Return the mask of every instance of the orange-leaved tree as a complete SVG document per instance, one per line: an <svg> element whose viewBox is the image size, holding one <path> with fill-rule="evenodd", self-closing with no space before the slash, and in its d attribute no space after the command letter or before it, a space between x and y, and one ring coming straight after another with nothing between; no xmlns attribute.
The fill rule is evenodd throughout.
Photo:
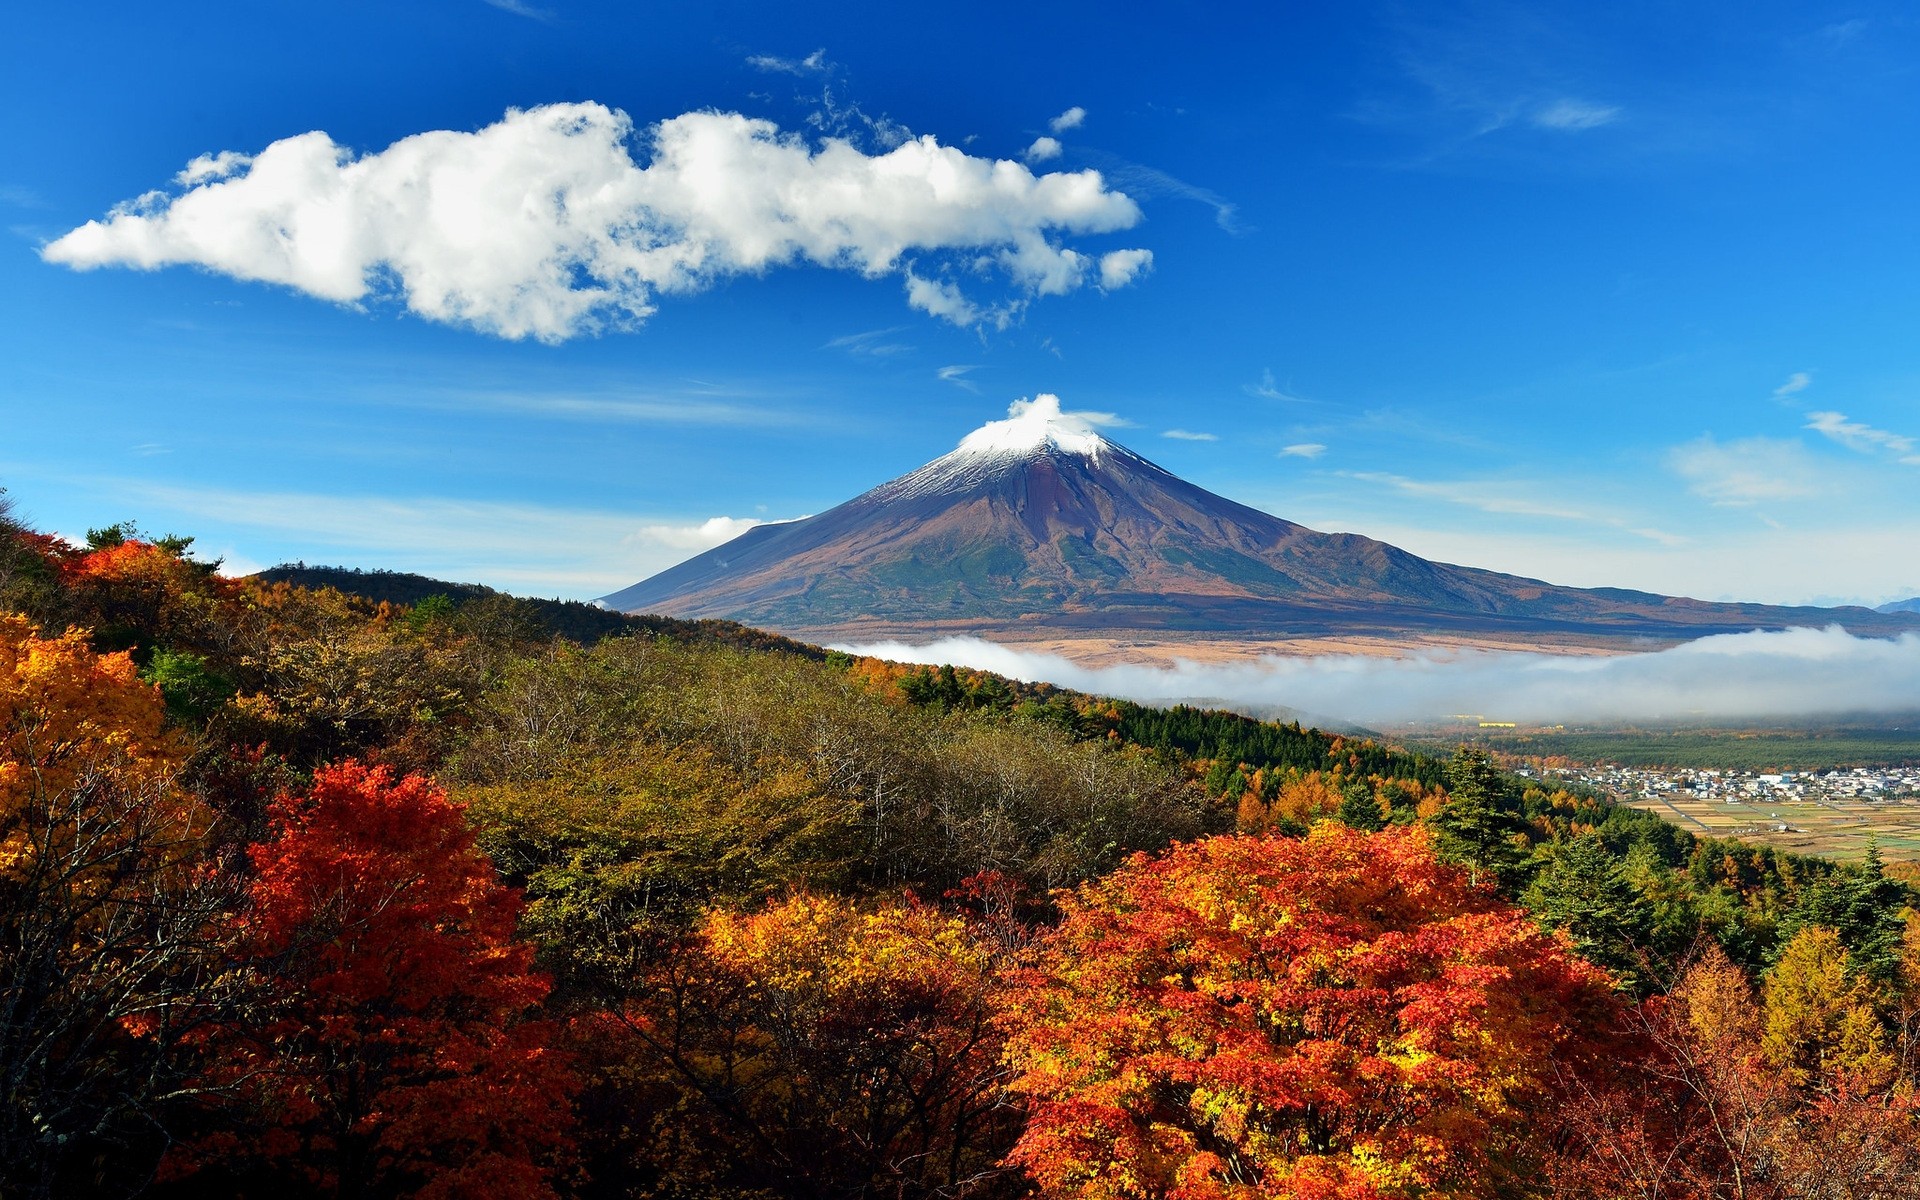
<svg viewBox="0 0 1920 1200"><path fill-rule="evenodd" d="M319 769L308 792L278 797L269 812L273 835L249 850L255 872L236 927L236 952L255 977L253 1006L206 1037L206 1083L237 1099L212 1116L214 1129L174 1158L176 1173L199 1173L198 1186L268 1180L330 1196L545 1197L568 1157L570 1071L547 1047L550 1029L533 1019L549 985L531 969L532 947L513 938L519 902L475 848L459 808L428 780L350 762Z"/></svg>
<svg viewBox="0 0 1920 1200"><path fill-rule="evenodd" d="M1715 944L1704 947L1669 993L1635 1006L1629 1021L1639 1053L1622 1060L1618 1073L1580 1086L1551 1115L1560 1151L1551 1166L1552 1194L1560 1200L1614 1200L1625 1195L1651 1200L1815 1200L1915 1200L1920 1197L1920 1106L1911 1075L1900 1072L1877 1025L1870 996L1846 970L1845 954L1832 930L1809 926L1790 945L1766 983L1764 1000L1756 1002L1751 981Z"/></svg>
<svg viewBox="0 0 1920 1200"><path fill-rule="evenodd" d="M199 866L208 813L176 784L178 749L163 731L164 709L158 692L140 681L127 654L96 655L80 631L45 639L21 616L0 616L0 1175L7 1195L57 1192L74 1170L96 1176L139 1157L127 1149L153 1135L151 1118L173 1088L169 1049L190 1014L211 998L222 890Z"/></svg>
<svg viewBox="0 0 1920 1200"><path fill-rule="evenodd" d="M1435 857L1422 830L1364 834L1327 822L1302 839L1218 837L1141 857L1062 902L1065 918L1006 1007L1016 1088L1030 1104L1029 1124L1014 1154L1050 1197L1144 1198L1470 1196L1501 1194L1531 1159L1527 1109L1549 1091L1556 1063L1578 1064L1615 1017L1607 978L1506 903Z"/></svg>
<svg viewBox="0 0 1920 1200"><path fill-rule="evenodd" d="M599 1101L624 1113L653 1110L653 1128L618 1161L597 1174L632 1173L663 1195L910 1198L981 1197L1018 1192L1018 1174L999 1165L1016 1132L1018 1114L1004 1093L1001 1042L990 1003L1005 927L987 927L914 903L862 904L839 898L801 894L747 914L713 911L684 950L654 965L646 989L624 1013L625 1050L604 1069L610 1092Z"/></svg>

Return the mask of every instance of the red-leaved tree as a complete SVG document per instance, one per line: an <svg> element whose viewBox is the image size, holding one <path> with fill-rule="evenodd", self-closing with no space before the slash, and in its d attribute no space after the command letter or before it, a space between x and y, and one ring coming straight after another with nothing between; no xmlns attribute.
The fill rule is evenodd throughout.
<svg viewBox="0 0 1920 1200"><path fill-rule="evenodd" d="M249 850L255 873L235 934L238 956L257 977L253 1006L219 1025L207 1040L206 1086L231 1097L212 1122L218 1131L193 1141L171 1164L201 1188L219 1178L304 1184L313 1194L344 1197L545 1198L568 1157L570 1072L546 1047L548 1029L532 1017L547 993L547 981L531 969L532 947L513 938L519 896L501 885L465 827L460 809L429 781L349 762L319 770L308 793L281 796L270 809L272 836Z"/></svg>
<svg viewBox="0 0 1920 1200"><path fill-rule="evenodd" d="M1050 1197L1191 1199L1241 1197L1359 1200L1421 1194L1467 1196L1508 1194L1534 1157L1527 1111L1548 1098L1555 1063L1578 1062L1615 1017L1606 977L1458 869L1439 862L1417 830L1368 835L1325 823L1305 839L1217 837L1133 861L1064 902L1064 922L1044 944L1041 960L1007 1006L1016 1089L1028 1098L1031 1121L1014 1154Z"/></svg>

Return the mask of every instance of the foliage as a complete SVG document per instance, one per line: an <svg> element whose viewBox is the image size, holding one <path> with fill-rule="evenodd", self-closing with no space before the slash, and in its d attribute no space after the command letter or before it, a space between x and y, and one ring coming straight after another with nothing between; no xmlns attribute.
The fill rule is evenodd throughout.
<svg viewBox="0 0 1920 1200"><path fill-rule="evenodd" d="M747 915L714 911L688 946L653 969L647 989L621 1014L625 1054L607 1073L614 1100L653 1114L627 1156L626 1169L655 1181L649 1194L718 1197L977 1197L1018 1194L1017 1178L999 1164L1018 1127L1002 1088L1001 1039L990 1017L1001 943L963 920L914 903L863 904L803 893Z"/></svg>
<svg viewBox="0 0 1920 1200"><path fill-rule="evenodd" d="M1465 866L1474 882L1484 879L1497 885L1512 884L1521 854L1514 837L1520 829L1505 795L1505 783L1485 752L1463 746L1447 764L1447 801L1429 821L1435 831L1435 847L1444 859Z"/></svg>
<svg viewBox="0 0 1920 1200"><path fill-rule="evenodd" d="M168 1055L182 1028L215 995L213 927L224 889L197 871L195 857L207 826L207 811L175 784L179 750L162 731L162 706L154 690L139 681L127 654L95 655L77 631L52 639L37 638L24 618L0 615L0 1176L29 1196L63 1191L85 1175L118 1176L112 1164L153 1135L152 1113L177 1086Z"/></svg>
<svg viewBox="0 0 1920 1200"><path fill-rule="evenodd" d="M1598 836L1590 833L1547 848L1546 861L1520 899L1546 930L1563 930L1582 957L1608 970L1623 987L1634 988L1644 985L1648 957L1653 945L1653 905L1635 884L1624 863L1612 856Z"/></svg>
<svg viewBox="0 0 1920 1200"><path fill-rule="evenodd" d="M542 945L544 962L558 977L563 995L592 995L613 1003L641 984L634 975L650 944L690 926L708 905L758 902L795 886L831 887L849 874L860 831L857 810L846 801L822 796L805 771L789 766L744 776L695 747L673 749L645 741L606 756L577 760L558 775L533 783L505 782L462 790L481 845L509 881L525 890L522 929Z"/></svg>
<svg viewBox="0 0 1920 1200"><path fill-rule="evenodd" d="M1305 838L1215 838L1132 862L1074 895L1025 987L1007 1000L1016 1089L1030 1100L1030 1123L1014 1154L1051 1197L1381 1197L1418 1192L1484 1196L1509 1186L1528 1159L1527 1109L1548 1092L1553 1064L1577 1061L1612 1018L1606 978L1433 854L1417 830L1367 835L1324 823Z"/></svg>
<svg viewBox="0 0 1920 1200"><path fill-rule="evenodd" d="M1666 997L1644 1003L1632 1015L1633 1042L1643 1050L1606 1079L1576 1081L1569 1100L1552 1114L1559 1149L1549 1169L1558 1200L1743 1198L1747 1200L1911 1200L1920 1194L1920 1124L1911 1075L1876 1083L1839 1057L1808 1064L1795 1046L1785 1058L1797 1065L1781 1071L1783 1042L1768 1040L1792 1021L1810 1019L1832 1033L1831 1017L1846 1025L1854 1005L1828 1006L1804 986L1820 977L1833 981L1833 940L1808 934L1795 940L1789 977L1770 982L1766 1010L1755 1002L1747 974L1716 947L1707 946Z"/></svg>
<svg viewBox="0 0 1920 1200"><path fill-rule="evenodd" d="M282 796L271 809L273 836L250 851L254 872L235 926L233 952L253 978L248 1004L202 1034L204 1083L231 1096L211 1130L173 1158L174 1172L197 1175L195 1187L301 1184L320 1196L547 1197L567 1150L569 1074L545 1046L548 1030L526 1019L546 996L547 981L530 970L533 947L513 938L518 901L475 848L457 807L419 776L395 780L387 769L345 763L316 771L309 793Z"/></svg>

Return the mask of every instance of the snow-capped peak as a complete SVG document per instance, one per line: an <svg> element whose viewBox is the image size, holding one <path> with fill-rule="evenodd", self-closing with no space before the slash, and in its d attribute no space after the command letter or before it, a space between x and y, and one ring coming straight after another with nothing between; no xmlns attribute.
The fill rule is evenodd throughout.
<svg viewBox="0 0 1920 1200"><path fill-rule="evenodd" d="M1097 425L1115 423L1113 414L1089 412L1064 412L1056 395L1042 392L1031 399L1016 400L1009 407L1007 419L987 423L963 439L956 453L964 455L992 456L1025 455L1048 447L1089 457L1096 461L1109 444L1096 430Z"/></svg>

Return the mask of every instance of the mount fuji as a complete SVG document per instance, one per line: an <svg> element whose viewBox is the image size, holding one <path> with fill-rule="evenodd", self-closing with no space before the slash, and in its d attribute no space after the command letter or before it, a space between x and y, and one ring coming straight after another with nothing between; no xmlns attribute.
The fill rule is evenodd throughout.
<svg viewBox="0 0 1920 1200"><path fill-rule="evenodd" d="M1887 635L1920 628L1920 616L1847 608L1795 608L1706 602L1617 589L1577 589L1480 569L1434 562L1360 534L1318 532L1221 497L1176 477L1041 395L966 437L954 451L819 515L757 528L600 601L612 609L687 618L720 617L817 640L967 634L1018 639L1225 640L1270 643L1327 639L1474 641L1646 648L1718 633L1839 623L1854 633Z"/></svg>

